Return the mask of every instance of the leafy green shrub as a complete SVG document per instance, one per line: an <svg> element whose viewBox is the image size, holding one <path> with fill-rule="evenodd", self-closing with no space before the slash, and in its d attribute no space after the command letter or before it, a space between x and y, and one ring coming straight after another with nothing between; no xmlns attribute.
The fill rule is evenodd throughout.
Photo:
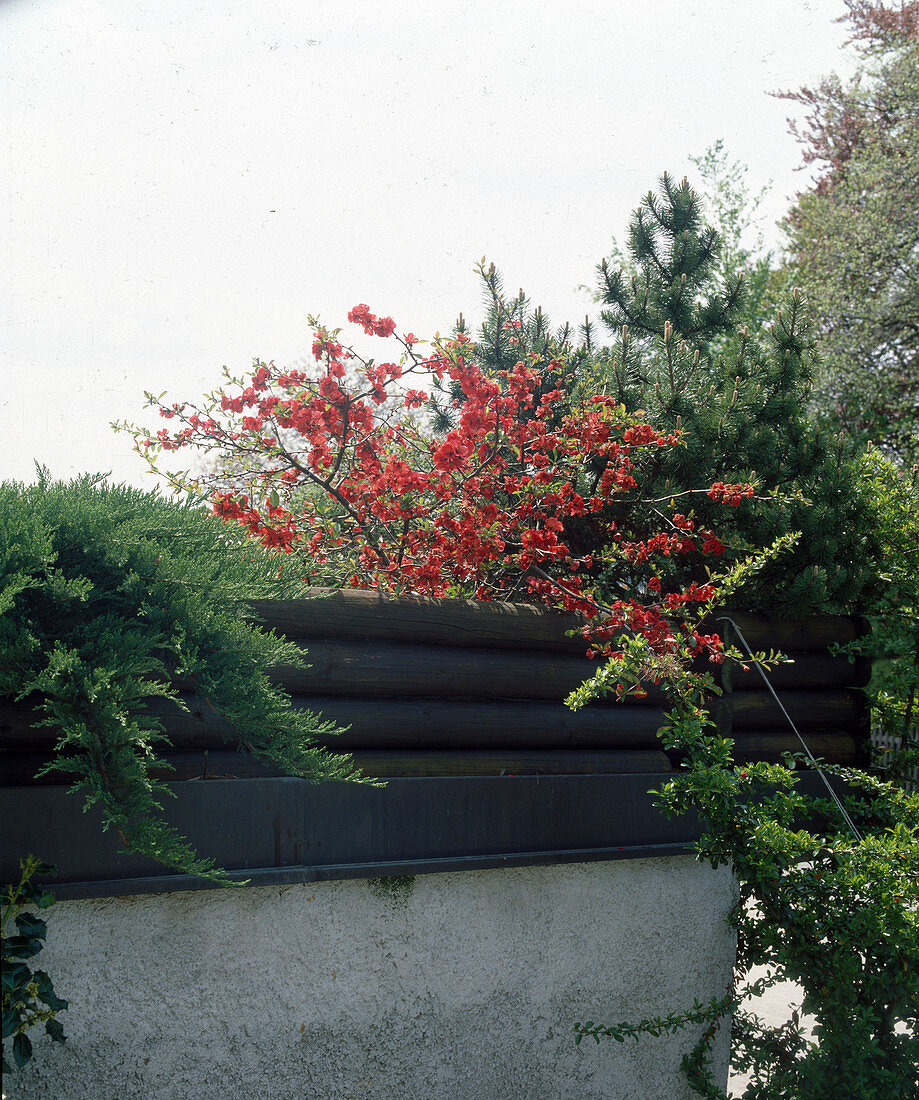
<svg viewBox="0 0 919 1100"><path fill-rule="evenodd" d="M31 906L46 911L54 902L53 895L36 887L32 881L33 875L49 875L54 869L31 855L20 861L20 879L18 884L8 886L4 893L0 915L0 931L2 935L2 1035L3 1045L2 1069L4 1074L12 1072L12 1066L7 1059L6 1040L12 1038L11 1055L17 1068L24 1066L32 1057L32 1044L27 1032L43 1022L47 1035L54 1041L62 1043L67 1040L56 1014L68 1008L68 1002L56 996L51 979L43 970L32 970L28 962L42 950L47 931L46 922L25 910ZM11 917L17 932L7 935L7 929Z"/></svg>
<svg viewBox="0 0 919 1100"><path fill-rule="evenodd" d="M907 778L919 763L919 471L902 469L873 447L859 458L859 473L873 502L875 531L885 550L881 579L884 587L869 611L870 635L844 648L853 654L865 654L873 660L873 674L867 690L875 739L885 745L879 763L894 777Z"/></svg>
<svg viewBox="0 0 919 1100"><path fill-rule="evenodd" d="M659 194L649 193L633 214L620 267L603 261L598 267L600 315L612 341L604 347L596 325L555 329L541 310L532 310L524 293L506 299L494 268L481 268L486 304L485 319L475 347L477 361L493 378L519 360L567 366L563 377L544 374L543 391L560 385L572 394L602 394L620 402L630 414L638 411L660 430L681 430L683 446L663 450L642 471L634 497L661 505L675 499L700 526L715 528L726 546L725 562L737 562L793 530L801 533L793 549L770 561L740 596L745 608L791 618L811 610L851 611L868 606L879 591L878 573L884 552L873 529L870 503L861 486L854 445L814 424L807 411L816 357L804 296L792 291L766 328L764 307L747 313L746 270L726 271L721 261L719 235L704 219L701 200L685 180L679 185L664 175ZM758 491L725 514L718 498L708 499L698 485L754 483ZM674 558L661 569L662 580L705 582L706 561ZM565 534L583 554L589 551L593 534L590 523ZM434 427L449 428L450 409L440 400ZM763 328L752 332L745 323L755 316ZM625 575L614 580L634 589L634 579ZM767 302L762 287L755 287L757 302Z"/></svg>
<svg viewBox="0 0 919 1100"><path fill-rule="evenodd" d="M803 753L786 757L784 764L734 764L731 740L710 735L702 707L711 679L685 667L668 685L675 705L662 741L684 755L684 768L659 790L658 804L666 814L696 813L704 832L694 846L699 857L714 866L730 864L739 882L739 900L730 917L739 939L734 982L726 997L669 1017L607 1025L590 1021L576 1025L577 1037L617 1039L667 1032L690 1025L706 1024L700 1043L683 1059L683 1069L697 1094L715 1099L725 1097L715 1082L707 1056L721 1019L733 1016L731 1061L734 1069L751 1075L741 1100L915 1100L919 1095L919 797L859 770L823 764L823 773L847 785L843 797L828 788L825 796L813 797L801 791L800 776L815 763ZM803 989L803 1012L814 1019L813 1041L805 1035L798 1012L781 1027L768 1026L741 1003L781 981L793 981ZM591 696L589 684L571 695L571 703L581 704ZM766 976L752 983L746 979L752 967L766 967ZM640 665L643 657L626 651L622 662Z"/></svg>
<svg viewBox="0 0 919 1100"><path fill-rule="evenodd" d="M919 197L919 25L917 1L847 0L841 20L848 23L849 44L858 43L859 56L853 77L844 83L835 75L783 96L804 108L804 119L790 129L802 144L804 160L813 171L811 184L799 193L784 222L793 275L816 305L822 354L813 403L814 413L862 442L870 440L908 465L919 461Z"/></svg>
<svg viewBox="0 0 919 1100"><path fill-rule="evenodd" d="M309 712L293 709L288 696L267 679L270 666L303 664L301 649L246 620L251 598L303 594L299 581L285 579L282 556L274 554L202 510L127 487L106 485L100 476L84 476L69 484L51 483L43 472L37 485L0 484L0 697L31 701L58 735L53 758L39 774L55 771L74 777L73 789L84 792L87 807L96 804L127 847L184 872L223 882L230 881L208 858L201 858L159 815L162 796L172 792L152 774L165 766L157 751L168 744L160 721L144 708L150 701L165 699L183 705L174 684L179 679L192 687L223 719L228 739L284 772L313 781L360 778L349 757L332 754L316 746L315 739L338 731Z"/></svg>

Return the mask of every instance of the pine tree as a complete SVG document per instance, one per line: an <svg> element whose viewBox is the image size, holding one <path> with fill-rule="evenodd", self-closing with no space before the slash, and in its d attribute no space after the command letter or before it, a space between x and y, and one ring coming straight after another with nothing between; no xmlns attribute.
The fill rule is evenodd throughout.
<svg viewBox="0 0 919 1100"><path fill-rule="evenodd" d="M685 180L678 185L665 174L658 193L649 193L632 216L622 266L603 261L598 267L601 320L612 341L604 347L589 321L581 330L579 342L554 343L547 336L538 358L566 363L565 385L615 397L630 413L642 408L656 429L680 429L684 446L664 449L638 473L639 483L631 503L645 508L649 533L658 518L653 505L684 497L685 511L700 527L715 528L726 543L725 560L737 560L792 530L802 532L795 549L764 568L755 591L747 587L737 602L778 615L796 615L811 609L854 609L871 596L881 552L872 540L869 505L858 487L852 444L816 426L806 413L816 354L803 295L792 292L767 332L737 327L744 317L744 273L719 271L720 234L704 221L701 201ZM476 349L482 363L491 369L495 347L518 360L531 350L527 337L504 351L494 324L509 308L494 306L487 317ZM703 490L717 482L757 484L756 496L733 508L709 499ZM705 561L670 562L674 580L705 579ZM565 532L577 552L590 552L591 522ZM624 564L608 581L613 592L626 591L633 580ZM525 338L534 320L521 293L516 308Z"/></svg>
<svg viewBox="0 0 919 1100"><path fill-rule="evenodd" d="M534 355L543 368L543 380L535 395L537 399L553 388L560 379L552 361L562 361L570 367L572 360L584 357L572 342L572 329L566 324L553 330L549 317L540 306L533 308L522 287L514 298L506 298L501 275L492 262L486 268L484 256L476 267L482 283L483 305L483 318L475 345L476 361L492 378L512 369L525 350ZM455 424L457 407L462 400L462 388L447 380L437 385L429 411L431 428L440 435L446 432ZM453 327L453 336L470 334L464 315L460 313Z"/></svg>
<svg viewBox="0 0 919 1100"><path fill-rule="evenodd" d="M782 503L765 500L745 501L725 517L725 508L699 496L692 498L698 521L732 534L735 552L767 544L786 531L802 532L792 556L765 566L756 601L765 610L793 614L805 607L850 606L866 595L871 582L865 564L879 555L866 544L866 504L858 488L851 445L816 426L806 414L815 360L815 347L802 294L793 290L767 333L736 332L735 321L744 311L743 273L730 274L723 283L715 277L719 244L717 232L704 224L699 200L685 179L678 187L664 175L659 195L649 194L631 218L628 250L638 275L628 280L603 262L598 267L603 322L613 334L620 333L619 347L607 357L606 381L627 408L645 408L653 424L681 427L686 447L662 458L643 491L657 497L705 483L755 481L760 496L804 497ZM735 337L720 354L713 341L727 333Z"/></svg>

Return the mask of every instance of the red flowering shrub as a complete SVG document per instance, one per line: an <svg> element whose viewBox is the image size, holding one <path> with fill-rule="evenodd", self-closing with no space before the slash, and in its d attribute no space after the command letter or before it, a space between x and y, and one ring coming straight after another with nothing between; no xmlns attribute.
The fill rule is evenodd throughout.
<svg viewBox="0 0 919 1100"><path fill-rule="evenodd" d="M695 583L663 592L659 567L664 559L718 557L725 547L712 530L698 530L692 517L673 510L676 502L642 499L638 477L655 452L682 444L679 431L663 432L602 394L572 398L563 386L563 363L541 364L534 352L491 379L476 365L468 337L462 334L422 356L413 333L396 338L401 347L397 362L366 360L315 321L314 371L284 370L258 362L251 374L212 395L203 407L150 400L178 428L135 432L136 447L154 463L157 453L192 447L232 457L232 465L202 476L169 475L174 485L206 494L216 515L241 524L266 545L288 552L306 582L481 599L531 599L586 615L593 653L614 654L623 632L642 637L660 659L688 651L720 656L720 639L694 631L692 610L712 602L715 586ZM423 382L447 379L459 390L454 427L441 438L427 431L415 412L428 401ZM347 316L369 336L393 337L396 323L360 304ZM754 493L753 486L716 484L693 490L731 505ZM559 380L546 393L539 389L545 376ZM660 530L647 537L649 514ZM583 549L585 524L590 531L589 550ZM579 550L572 546L571 529L577 528ZM625 574L633 590L623 592Z"/></svg>

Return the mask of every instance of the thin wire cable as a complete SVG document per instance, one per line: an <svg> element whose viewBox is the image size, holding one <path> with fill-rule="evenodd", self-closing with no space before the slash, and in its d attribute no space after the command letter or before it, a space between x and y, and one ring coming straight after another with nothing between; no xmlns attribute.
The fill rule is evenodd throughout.
<svg viewBox="0 0 919 1100"><path fill-rule="evenodd" d="M812 765L819 774L831 797L855 837L859 842L863 842L864 838L846 810L786 709L782 703L765 673L760 663L754 658L752 650L739 627L733 619L727 616L720 616L718 620L730 623L736 632L751 662L755 665L768 689L772 695L804 749Z"/></svg>

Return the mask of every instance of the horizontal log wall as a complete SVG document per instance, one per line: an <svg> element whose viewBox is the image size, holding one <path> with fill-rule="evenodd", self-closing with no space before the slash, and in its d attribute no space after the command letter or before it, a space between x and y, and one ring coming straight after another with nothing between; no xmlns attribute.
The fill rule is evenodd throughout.
<svg viewBox="0 0 919 1100"><path fill-rule="evenodd" d="M678 765L678 757L664 753L657 735L665 720L666 699L653 687L646 699L596 704L574 713L563 706L562 699L595 671L597 663L586 658L584 639L568 636L582 624L573 616L526 605L420 598L384 599L372 592L343 591L295 601L259 601L252 605L254 619L305 646L311 667L272 669L271 676L293 694L294 705L317 712L348 730L324 743L337 751L353 752L358 765L378 777L662 773ZM869 668L829 654L830 643L852 641L864 626L858 618L815 616L793 623L734 613L729 624L715 614L706 625L737 644L737 627L754 650L782 649L789 659L768 674L785 707L814 754L835 762L857 762L865 748L867 714L859 687L867 682ZM711 667L725 694L712 700L711 713L719 733L733 738L738 760L774 759L803 747L756 669L728 663ZM150 708L161 720L173 746L166 756L177 779L268 776L276 773L235 748L233 734L203 700L186 692L187 712L163 700ZM4 784L62 783L66 776L34 780L35 772L51 753L55 731L32 725L38 716L23 705L0 705L0 756Z"/></svg>
<svg viewBox="0 0 919 1100"><path fill-rule="evenodd" d="M720 730L733 739L736 759L745 763L756 760L778 761L784 752L805 752L834 763L863 764L867 762L870 717L862 688L870 678L870 664L864 657L854 661L830 652L834 644L848 643L867 632L867 622L859 617L813 616L794 622L773 622L762 616L732 614L728 621L716 615L712 616L727 644L746 652L747 645L754 651L780 650L786 659L765 673L779 701L773 695L756 665L727 661L723 667L721 681L725 694L714 706ZM792 730L789 718L799 733Z"/></svg>

